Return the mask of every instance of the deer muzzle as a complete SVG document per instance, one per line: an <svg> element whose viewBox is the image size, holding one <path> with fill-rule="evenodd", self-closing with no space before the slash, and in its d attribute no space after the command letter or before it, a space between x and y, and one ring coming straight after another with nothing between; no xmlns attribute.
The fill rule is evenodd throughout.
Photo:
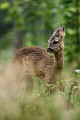
<svg viewBox="0 0 80 120"><path fill-rule="evenodd" d="M53 49L49 48L47 48L47 52L52 52L53 54Z"/></svg>

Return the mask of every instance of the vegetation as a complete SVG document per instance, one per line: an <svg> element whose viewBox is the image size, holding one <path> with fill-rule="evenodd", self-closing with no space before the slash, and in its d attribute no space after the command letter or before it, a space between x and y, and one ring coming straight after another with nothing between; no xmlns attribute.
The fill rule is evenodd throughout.
<svg viewBox="0 0 80 120"><path fill-rule="evenodd" d="M80 51L79 20L80 19L79 14L79 1L77 0L0 0L0 120L80 120ZM35 45L40 46L46 49L47 47L47 42L49 38L52 34L54 29L58 26L61 26L59 25L64 25L65 29L65 38L64 43L65 41L64 57L65 61L64 62L65 66L63 71L63 75L62 79L53 86L54 85L46 85L47 87L51 87L54 89L56 86L57 91L53 96L48 93L41 92L37 82L37 80L36 80L34 89L33 94L29 96L25 95L25 87L24 82L17 96L15 97L14 97L10 94L9 93L14 91L10 91L9 88L5 89L5 86L9 86L8 82L4 79L5 75L6 74L4 74L8 65L11 61L17 49L21 48L23 46L33 46Z"/></svg>
<svg viewBox="0 0 80 120"><path fill-rule="evenodd" d="M46 48L47 46L47 41L51 35L53 31L57 26L64 25L65 27L65 61L68 63L72 63L75 67L79 67L79 54L80 50L79 31L79 5L78 1L74 0L73 1L69 0L55 0L57 1L47 0L24 0L21 1L17 0L0 0L0 17L1 15L0 22L0 49L12 48L17 49L23 46L27 46L38 45Z"/></svg>
<svg viewBox="0 0 80 120"><path fill-rule="evenodd" d="M53 87L53 90L55 86L58 92L54 93L54 95L48 94L50 93L40 92L40 89L37 83L37 81L36 79L34 90L32 94L28 96L29 95L25 95L25 84L23 83L24 84L20 87L20 91L16 94L15 98L12 94L13 90L12 92L9 88L9 84L7 90L5 89L1 91L0 89L0 120L80 120L80 85L79 78L80 76L78 76L80 72L79 70L76 70L75 72L76 76L74 76L74 78L67 80L64 81L62 80L56 83L56 85L54 86L51 86L47 84L47 87ZM61 84L64 83L64 89L60 89L60 84ZM77 71L79 72L76 72ZM5 85L5 82L4 83Z"/></svg>

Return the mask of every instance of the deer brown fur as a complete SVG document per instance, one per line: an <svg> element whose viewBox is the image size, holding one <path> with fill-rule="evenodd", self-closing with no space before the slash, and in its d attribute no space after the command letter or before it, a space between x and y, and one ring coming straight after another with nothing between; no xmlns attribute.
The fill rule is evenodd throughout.
<svg viewBox="0 0 80 120"><path fill-rule="evenodd" d="M63 69L64 57L63 50L64 52L64 41L63 43L64 35L64 27L62 26L60 27L58 27L53 33L51 37L48 41L48 49L46 50L42 48L38 47L28 47L20 49L17 53L13 61L13 65L15 70L17 71L15 77L16 75L15 79L17 80L18 78L18 82L21 82L24 78L27 82L27 89L30 91L32 91L33 87L33 78L35 77L39 77L42 81L44 84L49 83L53 84L54 83L59 80L60 80L62 69Z"/></svg>

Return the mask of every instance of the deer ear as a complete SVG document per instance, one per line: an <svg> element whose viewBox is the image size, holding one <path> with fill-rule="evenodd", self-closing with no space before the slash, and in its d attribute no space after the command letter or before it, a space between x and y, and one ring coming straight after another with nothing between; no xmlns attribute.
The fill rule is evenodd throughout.
<svg viewBox="0 0 80 120"><path fill-rule="evenodd" d="M60 30L60 34L63 38L65 34L65 30L63 25Z"/></svg>
<svg viewBox="0 0 80 120"><path fill-rule="evenodd" d="M64 26L60 26L56 28L53 33L51 37L48 41L48 43L54 39L55 36L56 38L55 40L56 42L60 40L58 39L61 35L63 37L65 34L64 30Z"/></svg>
<svg viewBox="0 0 80 120"><path fill-rule="evenodd" d="M60 31L63 31L64 33L64 26L61 26Z"/></svg>
<svg viewBox="0 0 80 120"><path fill-rule="evenodd" d="M59 32L61 28L62 27L59 27L55 29L53 33L54 34L60 33Z"/></svg>
<svg viewBox="0 0 80 120"><path fill-rule="evenodd" d="M60 32L64 32L64 26L60 26L58 27L54 30L54 34L58 34Z"/></svg>
<svg viewBox="0 0 80 120"><path fill-rule="evenodd" d="M53 34L55 36L59 36L57 37L62 36L62 39L64 37L65 33L64 26L59 26L61 27L56 28Z"/></svg>

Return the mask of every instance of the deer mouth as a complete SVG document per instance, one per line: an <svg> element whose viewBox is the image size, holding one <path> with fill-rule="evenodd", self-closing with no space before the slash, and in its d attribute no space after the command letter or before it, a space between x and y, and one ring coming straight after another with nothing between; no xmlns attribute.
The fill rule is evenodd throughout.
<svg viewBox="0 0 80 120"><path fill-rule="evenodd" d="M53 53L53 49L49 48L47 48L47 52L52 53Z"/></svg>

